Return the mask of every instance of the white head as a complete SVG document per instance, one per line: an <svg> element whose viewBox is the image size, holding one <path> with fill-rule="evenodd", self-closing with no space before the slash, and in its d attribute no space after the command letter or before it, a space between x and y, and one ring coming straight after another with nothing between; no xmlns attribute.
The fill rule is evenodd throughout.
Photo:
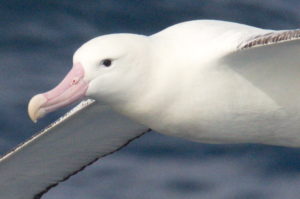
<svg viewBox="0 0 300 199"><path fill-rule="evenodd" d="M73 57L73 67L60 84L56 87L48 92L36 95L30 101L28 107L29 115L34 122L46 114L80 99L85 96L110 104L119 103L124 103L135 95L139 95L142 88L141 83L146 77L149 63L148 58L150 51L149 46L148 37L140 35L128 34L112 34L95 38L82 45L75 53Z"/></svg>

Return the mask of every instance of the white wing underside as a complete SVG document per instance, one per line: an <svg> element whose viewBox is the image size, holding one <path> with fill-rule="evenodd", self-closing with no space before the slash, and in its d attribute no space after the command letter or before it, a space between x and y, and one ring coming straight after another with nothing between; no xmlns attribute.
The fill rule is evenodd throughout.
<svg viewBox="0 0 300 199"><path fill-rule="evenodd" d="M98 105L93 100L86 100L81 103L64 116L36 135L0 159L0 199L37 199L54 186L80 171L100 158L116 151L124 146L132 140L146 132L148 128L131 121L120 115L113 112L110 108Z"/></svg>
<svg viewBox="0 0 300 199"><path fill-rule="evenodd" d="M277 31L263 35L257 36L241 43L241 45L237 47L236 51L229 54L222 59L221 62L229 67L267 95L282 108L291 109L300 108L300 93L299 95L300 87L300 30L293 30L289 31Z"/></svg>

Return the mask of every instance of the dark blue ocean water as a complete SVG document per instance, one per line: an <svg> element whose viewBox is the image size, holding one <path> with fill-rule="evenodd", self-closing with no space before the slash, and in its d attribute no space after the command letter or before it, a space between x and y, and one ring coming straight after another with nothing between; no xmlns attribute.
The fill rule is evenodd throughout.
<svg viewBox="0 0 300 199"><path fill-rule="evenodd" d="M18 143L23 141L58 117L64 110L50 115L36 124L32 124L27 115L27 104L32 95L53 87L61 79L71 66L73 52L84 42L96 36L109 33L124 32L144 34L149 35L175 23L195 19L216 19L233 21L271 29L287 29L300 28L300 0L159 0L104 0L100 1L90 0L85 1L71 0L34 1L0 0L0 7L0 152L3 153ZM100 198L117 199L170 199L195 199L254 199L269 198L273 199L292 198L299 198L300 192L300 150L296 149L258 145L211 145L195 143L154 133L150 133L133 142L125 149L103 159L46 194L43 198L48 199L96 199Z"/></svg>

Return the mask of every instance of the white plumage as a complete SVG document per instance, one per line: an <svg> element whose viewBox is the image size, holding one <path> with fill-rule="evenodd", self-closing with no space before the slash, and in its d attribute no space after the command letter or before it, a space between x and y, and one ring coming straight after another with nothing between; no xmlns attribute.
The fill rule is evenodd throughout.
<svg viewBox="0 0 300 199"><path fill-rule="evenodd" d="M0 197L8 199L29 199L38 198L54 185L74 174L97 159L120 148L133 139L152 129L164 134L181 137L195 141L213 143L238 143L245 142L270 144L299 147L300 143L299 133L300 125L299 91L300 87L300 42L300 30L282 31L265 30L249 26L228 22L209 20L199 20L177 24L151 36L128 34L115 34L98 37L86 43L75 52L73 59L74 67L59 86L49 92L33 97L29 105L29 114L32 119L36 120L46 114L85 96L94 100L85 101L86 105L79 104L74 114L68 114L61 120L5 156L0 161Z"/></svg>

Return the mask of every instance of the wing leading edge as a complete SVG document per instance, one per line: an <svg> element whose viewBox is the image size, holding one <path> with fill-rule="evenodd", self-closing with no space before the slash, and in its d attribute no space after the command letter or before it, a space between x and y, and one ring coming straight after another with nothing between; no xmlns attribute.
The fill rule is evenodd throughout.
<svg viewBox="0 0 300 199"><path fill-rule="evenodd" d="M1 158L0 159L0 198L11 199L38 199L50 189L71 176L77 173L100 158L116 151L126 145L134 139L149 131L147 128L128 119L116 113L107 107L99 105L92 100L86 100L81 103L55 122L45 129Z"/></svg>

